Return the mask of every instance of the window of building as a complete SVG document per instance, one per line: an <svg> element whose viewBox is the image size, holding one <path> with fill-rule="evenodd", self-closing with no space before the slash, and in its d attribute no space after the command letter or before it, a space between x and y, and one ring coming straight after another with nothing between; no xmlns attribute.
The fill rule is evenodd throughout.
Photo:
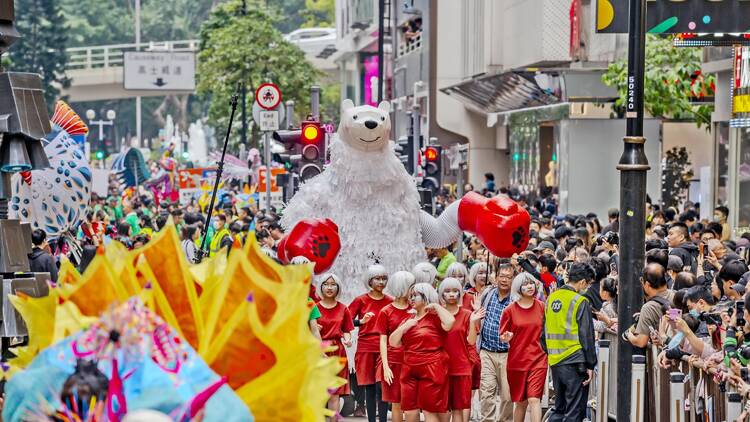
<svg viewBox="0 0 750 422"><path fill-rule="evenodd" d="M729 176L728 172L729 162L729 122L717 122L714 131L715 141L715 173L714 177L715 183L715 201L717 204L726 205L728 200L727 189L728 180Z"/></svg>

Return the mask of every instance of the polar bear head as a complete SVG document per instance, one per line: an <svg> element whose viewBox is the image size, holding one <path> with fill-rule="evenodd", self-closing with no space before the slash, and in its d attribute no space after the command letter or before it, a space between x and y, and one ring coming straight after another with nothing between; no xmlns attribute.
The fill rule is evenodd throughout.
<svg viewBox="0 0 750 422"><path fill-rule="evenodd" d="M342 107L341 118L338 131L339 137L351 147L364 151L370 151L381 150L387 146L389 141L391 125L389 113L390 111L390 103L385 101L381 102L377 108L367 105L355 107L351 100L347 99L342 102Z"/></svg>

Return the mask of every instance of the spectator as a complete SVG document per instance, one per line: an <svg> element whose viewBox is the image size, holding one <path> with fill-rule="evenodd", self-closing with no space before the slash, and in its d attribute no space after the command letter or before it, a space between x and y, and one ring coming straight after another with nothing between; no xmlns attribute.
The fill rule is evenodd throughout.
<svg viewBox="0 0 750 422"><path fill-rule="evenodd" d="M689 231L687 226L683 223L673 223L669 229L667 239L668 245L670 249L669 254L671 255L675 255L681 258L683 263L683 269L694 273L696 272L697 264L698 249L696 245L690 242L689 237Z"/></svg>
<svg viewBox="0 0 750 422"><path fill-rule="evenodd" d="M618 328L617 311L617 300L618 290L617 279L608 277L601 281L600 286L600 296L603 301L601 311L593 313L596 318L594 322L595 331L602 333L607 332L612 333L616 333Z"/></svg>
<svg viewBox="0 0 750 422"><path fill-rule="evenodd" d="M659 327L660 321L665 312L671 305L674 293L667 288L666 273L665 269L661 265L654 263L650 263L644 269L641 278L641 284L647 301L641 308L638 320L635 326L630 328L625 334L628 340L634 346L644 348L648 343L652 332L656 333Z"/></svg>
<svg viewBox="0 0 750 422"><path fill-rule="evenodd" d="M609 224L602 229L602 234L605 234L609 232L619 232L619 209L615 208L608 209L608 220Z"/></svg>
<svg viewBox="0 0 750 422"><path fill-rule="evenodd" d="M714 210L713 221L719 223L722 227L722 231L720 235L720 240L724 241L730 239L731 235L731 227L728 222L729 209L724 206L717 206Z"/></svg>
<svg viewBox="0 0 750 422"><path fill-rule="evenodd" d="M494 174L490 172L484 174L485 180L485 190L490 193L494 193L496 191L495 178Z"/></svg>
<svg viewBox="0 0 750 422"><path fill-rule="evenodd" d="M438 249L432 249L429 255L433 255L439 259L439 263L437 266L437 274L440 279L446 277L446 272L450 265L457 262L457 260L454 254L447 249L449 248L440 248Z"/></svg>
<svg viewBox="0 0 750 422"><path fill-rule="evenodd" d="M54 258L49 252L49 245L47 241L47 235L45 231L40 229L37 229L32 232L32 252L28 254L29 264L31 272L49 273L52 281L56 283L58 279L58 269Z"/></svg>
<svg viewBox="0 0 750 422"><path fill-rule="evenodd" d="M193 263L197 262L198 247L197 242L200 236L197 226L191 225L184 225L181 231L181 246L189 263Z"/></svg>

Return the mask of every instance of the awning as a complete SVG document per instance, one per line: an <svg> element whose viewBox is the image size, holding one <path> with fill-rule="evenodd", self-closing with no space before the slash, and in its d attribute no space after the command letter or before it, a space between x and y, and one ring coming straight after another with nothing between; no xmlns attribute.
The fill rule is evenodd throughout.
<svg viewBox="0 0 750 422"><path fill-rule="evenodd" d="M578 101L608 102L618 97L616 89L604 85L601 80L604 69L565 69L525 69L508 71L501 73L482 75L461 83L441 89L441 91L456 98L470 108L488 115Z"/></svg>

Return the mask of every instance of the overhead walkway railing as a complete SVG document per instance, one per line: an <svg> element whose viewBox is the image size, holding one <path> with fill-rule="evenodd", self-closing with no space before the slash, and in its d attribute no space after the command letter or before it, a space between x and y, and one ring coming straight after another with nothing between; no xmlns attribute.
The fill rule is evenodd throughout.
<svg viewBox="0 0 750 422"><path fill-rule="evenodd" d="M135 43L131 44L117 44L100 46L80 47L66 48L68 59L66 70L77 70L100 69L123 66L125 52L137 50L149 52L172 52L198 51L199 40L180 40L178 41L169 41L141 43L139 49Z"/></svg>

